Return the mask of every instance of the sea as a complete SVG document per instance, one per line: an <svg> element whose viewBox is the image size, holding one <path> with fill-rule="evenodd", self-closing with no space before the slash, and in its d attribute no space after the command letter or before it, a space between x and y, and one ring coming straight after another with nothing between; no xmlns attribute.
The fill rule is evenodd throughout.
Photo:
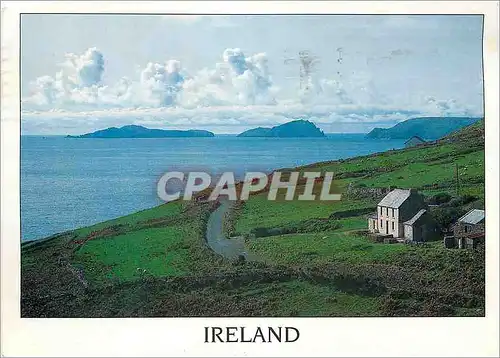
<svg viewBox="0 0 500 358"><path fill-rule="evenodd" d="M229 171L234 172L237 178L243 177L245 172L252 171L270 172L275 169L298 166L323 161L341 159L399 148L404 145L403 140L387 140L365 139L363 134L330 134L325 138L241 138L231 135L219 135L207 138L98 139L78 139L61 136L21 136L21 241L40 239L64 231L97 223L161 204L156 192L157 181L166 171L207 171L214 175Z"/></svg>

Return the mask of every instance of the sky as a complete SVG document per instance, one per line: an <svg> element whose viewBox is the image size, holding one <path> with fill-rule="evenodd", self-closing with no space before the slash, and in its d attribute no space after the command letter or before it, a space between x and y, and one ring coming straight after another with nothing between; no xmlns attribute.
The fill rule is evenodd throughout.
<svg viewBox="0 0 500 358"><path fill-rule="evenodd" d="M309 119L326 132L367 132L375 127L386 127L408 118L426 116L483 116L482 51L482 16L320 15L235 15L231 16L167 15L61 15L27 14L21 18L22 134L79 134L109 127L136 124L152 128L177 129L204 129L219 133L236 133L259 126L273 126L296 119ZM308 76L300 80L300 51L306 51L313 62Z"/></svg>

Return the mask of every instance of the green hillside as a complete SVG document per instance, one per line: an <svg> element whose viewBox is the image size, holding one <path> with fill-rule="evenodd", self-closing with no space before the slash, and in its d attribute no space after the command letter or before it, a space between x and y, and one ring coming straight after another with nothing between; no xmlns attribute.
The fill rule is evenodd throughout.
<svg viewBox="0 0 500 358"><path fill-rule="evenodd" d="M408 139L414 136L418 136L426 140L435 140L451 133L452 132L464 127L472 124L480 120L480 118L458 117L425 117L421 118L414 118L401 122L390 128L376 128L366 135L367 138L380 139Z"/></svg>
<svg viewBox="0 0 500 358"><path fill-rule="evenodd" d="M484 251L443 249L441 240L421 246L372 242L365 233L367 216L379 200L358 190L391 186L418 188L430 201L435 194L448 193L452 199L437 210L444 220L452 219L471 208L484 208L484 120L469 128L452 134L435 144L347 159L313 164L300 169L336 172L336 184L343 194L342 200L335 202L265 200L266 192L254 195L238 205L224 223L228 234L245 237L245 246L254 261L226 260L211 251L204 241L206 222L217 203L174 202L96 225L60 234L41 242L23 244L21 259L21 314L25 317L223 316L484 316ZM458 186L455 174L457 166L459 170Z"/></svg>

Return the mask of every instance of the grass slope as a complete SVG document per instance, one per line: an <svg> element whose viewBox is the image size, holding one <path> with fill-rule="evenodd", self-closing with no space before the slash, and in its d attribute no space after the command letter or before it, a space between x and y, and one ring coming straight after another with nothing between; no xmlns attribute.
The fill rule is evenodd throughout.
<svg viewBox="0 0 500 358"><path fill-rule="evenodd" d="M432 145L386 152L344 160L312 164L300 170L335 171L337 188L344 194L343 200L334 202L266 201L266 192L252 196L230 216L227 230L245 236L247 249L257 258L257 262L228 262L210 251L204 240L205 222L216 204L174 202L113 220L57 235L45 241L23 244L21 259L21 312L23 317L228 316L408 316L412 315L443 316L453 315L470 316L484 315L484 251L445 250L439 241L420 247L374 243L358 231L366 228L366 217L378 200L371 197L350 197L345 195L348 187L373 188L395 185L417 188L429 195L439 192L447 192L455 196L467 193L475 195L477 200L466 205L484 205L484 122L481 121ZM455 167L459 164L460 192L456 192ZM255 237L256 230L270 233L269 237ZM281 234L290 227L296 232Z"/></svg>
<svg viewBox="0 0 500 358"><path fill-rule="evenodd" d="M480 118L458 117L426 117L422 118L414 118L401 122L390 128L376 128L367 134L367 138L375 138L408 139L414 136L418 136L428 140L435 140L461 128L472 124L480 120Z"/></svg>

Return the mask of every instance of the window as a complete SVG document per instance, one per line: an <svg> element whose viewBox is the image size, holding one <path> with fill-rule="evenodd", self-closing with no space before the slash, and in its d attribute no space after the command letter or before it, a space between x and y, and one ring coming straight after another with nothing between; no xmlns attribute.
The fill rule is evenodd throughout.
<svg viewBox="0 0 500 358"><path fill-rule="evenodd" d="M380 220L380 226L382 229L383 225L383 220Z"/></svg>
<svg viewBox="0 0 500 358"><path fill-rule="evenodd" d="M383 208L381 206L380 208L380 215L382 215L382 212Z"/></svg>
<svg viewBox="0 0 500 358"><path fill-rule="evenodd" d="M467 225L465 225L464 228L465 233L468 233L469 231L469 226Z"/></svg>
<svg viewBox="0 0 500 358"><path fill-rule="evenodd" d="M392 230L396 229L395 228L395 224L396 223L392 222Z"/></svg>
<svg viewBox="0 0 500 358"><path fill-rule="evenodd" d="M389 214L389 209L390 208L386 207L386 216L390 215Z"/></svg>
<svg viewBox="0 0 500 358"><path fill-rule="evenodd" d="M395 213L395 211L393 207L392 212L392 216L394 219Z"/></svg>

